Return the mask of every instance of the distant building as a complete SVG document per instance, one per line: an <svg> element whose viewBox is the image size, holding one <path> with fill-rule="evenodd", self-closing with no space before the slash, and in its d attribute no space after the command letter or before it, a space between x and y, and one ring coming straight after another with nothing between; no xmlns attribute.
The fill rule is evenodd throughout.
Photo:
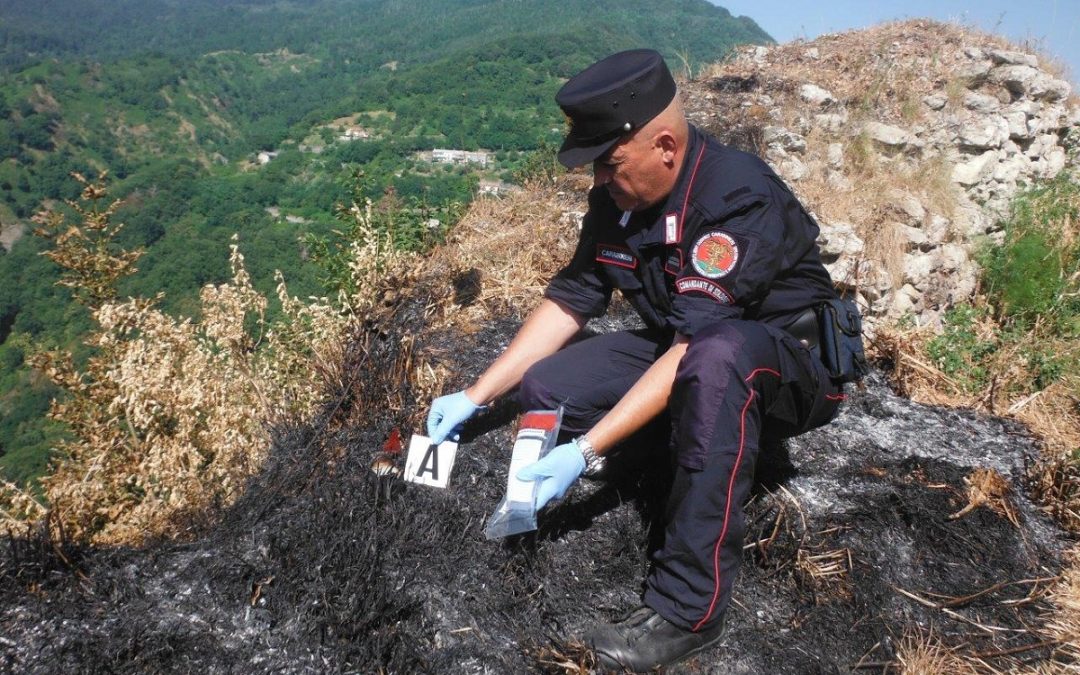
<svg viewBox="0 0 1080 675"><path fill-rule="evenodd" d="M351 126L346 128L342 134L337 139L341 141L346 141L365 140L370 138L370 133L362 127L358 126Z"/></svg>
<svg viewBox="0 0 1080 675"><path fill-rule="evenodd" d="M512 190L513 186L501 181L487 181L481 180L478 185L477 192L480 195L486 195L497 196L505 194Z"/></svg>
<svg viewBox="0 0 1080 675"><path fill-rule="evenodd" d="M444 149L435 148L432 152L432 161L436 163L457 164L477 164L485 168L490 160L490 153L482 151L471 151Z"/></svg>

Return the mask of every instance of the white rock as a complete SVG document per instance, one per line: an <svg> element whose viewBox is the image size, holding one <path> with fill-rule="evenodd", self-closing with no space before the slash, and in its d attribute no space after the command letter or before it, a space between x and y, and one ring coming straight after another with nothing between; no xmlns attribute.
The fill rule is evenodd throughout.
<svg viewBox="0 0 1080 675"><path fill-rule="evenodd" d="M1061 130L1070 126L1069 113L1065 106L1058 104L1050 104L1044 106L1033 116L1029 123L1029 128L1036 133L1057 133Z"/></svg>
<svg viewBox="0 0 1080 675"><path fill-rule="evenodd" d="M920 228L908 225L900 225L900 230L902 234L907 242L909 250L915 250L926 251L929 247L929 240L925 232Z"/></svg>
<svg viewBox="0 0 1080 675"><path fill-rule="evenodd" d="M917 311L917 307L922 294L913 286L909 284L905 284L889 297L891 301L887 310L887 313L890 318L897 318Z"/></svg>
<svg viewBox="0 0 1080 675"><path fill-rule="evenodd" d="M1026 157L1021 154L1012 154L1007 157L1002 159L994 170L992 177L996 182L1013 184L1022 175L1030 170L1030 162Z"/></svg>
<svg viewBox="0 0 1080 675"><path fill-rule="evenodd" d="M948 100L947 97L941 94L934 93L926 96L922 99L924 104L932 110L940 110L946 106Z"/></svg>
<svg viewBox="0 0 1080 675"><path fill-rule="evenodd" d="M889 193L890 202L895 206L903 213L908 216L907 222L913 224L921 224L926 215L926 211L919 199L913 194L899 190L895 190Z"/></svg>
<svg viewBox="0 0 1080 675"><path fill-rule="evenodd" d="M961 202L955 212L953 231L963 237L972 238L989 232L996 222L977 205L970 202Z"/></svg>
<svg viewBox="0 0 1080 675"><path fill-rule="evenodd" d="M869 138L881 146L896 150L908 150L920 148L924 146L923 142L905 130L898 127L877 122L868 122L862 126L863 132L867 134Z"/></svg>
<svg viewBox="0 0 1080 675"><path fill-rule="evenodd" d="M963 149L982 151L1001 147L1002 143L1009 138L1009 129L1008 124L1002 117L992 116L965 124L959 129L958 140Z"/></svg>
<svg viewBox="0 0 1080 675"><path fill-rule="evenodd" d="M830 168L839 170L844 165L844 155L842 143L830 143L827 147L827 163Z"/></svg>
<svg viewBox="0 0 1080 675"><path fill-rule="evenodd" d="M827 105L835 102L836 100L833 94L825 89L812 83L802 84L799 90L799 95L802 100L808 103L821 106Z"/></svg>
<svg viewBox="0 0 1080 675"><path fill-rule="evenodd" d="M969 59L976 60L983 60L987 57L985 53L982 49L973 46L963 48L963 52Z"/></svg>
<svg viewBox="0 0 1080 675"><path fill-rule="evenodd" d="M905 295L914 300L918 300L922 294L913 286L909 284L904 284L896 293Z"/></svg>
<svg viewBox="0 0 1080 675"><path fill-rule="evenodd" d="M823 259L836 259L842 257L854 257L862 253L865 248L865 244L851 224L843 222L835 223L820 223L820 233L818 239L819 248Z"/></svg>
<svg viewBox="0 0 1080 675"><path fill-rule="evenodd" d="M763 140L767 145L779 147L786 152L803 153L806 149L806 142L805 138L785 128L777 126L766 126L763 132Z"/></svg>
<svg viewBox="0 0 1080 675"><path fill-rule="evenodd" d="M1045 76L1037 81L1031 91L1031 96L1038 99L1053 100L1065 100L1072 92L1072 85L1063 80L1048 76Z"/></svg>
<svg viewBox="0 0 1080 675"><path fill-rule="evenodd" d="M890 302L885 312L887 318L896 319L914 314L918 311L916 303L910 297L897 293L889 297Z"/></svg>
<svg viewBox="0 0 1080 675"><path fill-rule="evenodd" d="M950 280L951 285L948 298L948 304L953 305L970 300L974 296L978 283L978 268L973 264L969 262L962 267Z"/></svg>
<svg viewBox="0 0 1080 675"><path fill-rule="evenodd" d="M828 113L818 114L814 116L815 125L824 130L832 132L836 132L842 129L847 120L846 111L844 114L836 113Z"/></svg>
<svg viewBox="0 0 1080 675"><path fill-rule="evenodd" d="M960 269L970 258L964 246L953 243L943 244L937 251L936 256L935 267L940 270L950 272Z"/></svg>
<svg viewBox="0 0 1080 675"><path fill-rule="evenodd" d="M826 185L836 192L844 193L853 191L854 186L852 182L843 172L830 170L826 177Z"/></svg>
<svg viewBox="0 0 1080 675"><path fill-rule="evenodd" d="M585 213L582 211L573 210L563 211L561 218L562 221L567 224L576 227L576 229L581 230Z"/></svg>
<svg viewBox="0 0 1080 675"><path fill-rule="evenodd" d="M931 256L920 253L904 253L903 278L904 283L910 283L918 287L922 285L930 275L934 266Z"/></svg>
<svg viewBox="0 0 1080 675"><path fill-rule="evenodd" d="M1049 153L1058 145L1058 137L1053 134L1039 134L1031 143L1028 147L1026 152L1027 156L1033 160L1037 160Z"/></svg>
<svg viewBox="0 0 1080 675"><path fill-rule="evenodd" d="M883 291L891 287L891 280L886 272L868 260L850 257L844 257L834 262L825 264L835 285L842 290L854 290L861 291L868 298L872 300L880 296Z"/></svg>
<svg viewBox="0 0 1080 675"><path fill-rule="evenodd" d="M932 244L939 244L945 241L949 237L951 226L951 221L943 216L934 214L930 219L930 222L923 228L929 240Z"/></svg>
<svg viewBox="0 0 1080 675"><path fill-rule="evenodd" d="M1035 68L1025 65L1007 65L994 68L989 75L990 81L1003 85L1016 96L1025 96L1037 100L1059 101L1065 99L1071 91L1071 87L1066 81L1057 79Z"/></svg>
<svg viewBox="0 0 1080 675"><path fill-rule="evenodd" d="M998 159L998 152L994 150L989 150L965 162L956 164L953 169L952 180L963 185L974 185L980 182L991 173Z"/></svg>
<svg viewBox="0 0 1080 675"><path fill-rule="evenodd" d="M967 91L964 96L963 104L965 108L980 113L991 113L1000 109L1002 104L996 97L976 91Z"/></svg>
<svg viewBox="0 0 1080 675"><path fill-rule="evenodd" d="M816 47L812 47L804 50L804 56L810 59L815 60L819 58L819 49Z"/></svg>
<svg viewBox="0 0 1080 675"><path fill-rule="evenodd" d="M990 50L988 55L995 65L1025 65L1034 68L1038 68L1038 59L1033 55L1019 52L1002 50Z"/></svg>
<svg viewBox="0 0 1080 675"><path fill-rule="evenodd" d="M978 60L963 65L957 68L956 75L961 78L968 80L968 88L973 89L981 85L981 84L991 70L993 64L988 60Z"/></svg>
<svg viewBox="0 0 1080 675"><path fill-rule="evenodd" d="M1041 176L1048 179L1057 176L1065 167L1067 160L1067 156L1063 148L1057 147L1050 151L1045 158L1046 165Z"/></svg>
<svg viewBox="0 0 1080 675"><path fill-rule="evenodd" d="M1003 118L1007 124L1009 137L1016 140L1030 140L1033 136L1032 130L1029 128L1027 115L1020 111L1012 111L1004 114Z"/></svg>
<svg viewBox="0 0 1080 675"><path fill-rule="evenodd" d="M786 180L796 182L803 179L810 172L805 163L794 157L789 157L779 162L778 167L779 172Z"/></svg>
<svg viewBox="0 0 1080 675"><path fill-rule="evenodd" d="M1021 99L1014 102L1005 108L1008 111L1018 111L1023 112L1029 117L1037 116L1043 109L1043 105L1038 102L1025 99Z"/></svg>

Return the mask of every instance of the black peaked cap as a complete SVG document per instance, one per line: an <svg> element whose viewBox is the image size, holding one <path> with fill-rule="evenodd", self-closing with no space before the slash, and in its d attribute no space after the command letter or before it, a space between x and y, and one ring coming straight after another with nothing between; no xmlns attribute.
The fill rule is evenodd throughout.
<svg viewBox="0 0 1080 675"><path fill-rule="evenodd" d="M605 153L626 134L641 127L665 109L675 96L676 84L660 53L650 49L636 49L613 54L593 64L570 79L556 94L556 101L569 119L571 128L558 154L559 161L566 167L571 168L590 163Z"/></svg>

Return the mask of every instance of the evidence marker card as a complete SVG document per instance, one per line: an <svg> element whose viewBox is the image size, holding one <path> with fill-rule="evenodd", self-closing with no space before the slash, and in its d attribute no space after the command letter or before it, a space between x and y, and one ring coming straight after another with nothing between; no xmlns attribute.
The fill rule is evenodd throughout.
<svg viewBox="0 0 1080 675"><path fill-rule="evenodd" d="M415 434L411 438L403 476L404 480L440 488L447 487L458 447L457 443L447 440L436 446L431 441L428 437Z"/></svg>

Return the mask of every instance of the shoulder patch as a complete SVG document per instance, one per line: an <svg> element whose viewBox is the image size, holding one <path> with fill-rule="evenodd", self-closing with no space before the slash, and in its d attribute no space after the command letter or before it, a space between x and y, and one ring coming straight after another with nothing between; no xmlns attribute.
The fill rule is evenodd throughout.
<svg viewBox="0 0 1080 675"><path fill-rule="evenodd" d="M735 269L739 256L739 248L734 238L723 232L714 231L701 236L695 243L691 250L691 261L694 269L704 277L711 279L722 278Z"/></svg>
<svg viewBox="0 0 1080 675"><path fill-rule="evenodd" d="M599 262L624 267L628 269L636 269L638 260L628 248L610 244L597 244L596 262Z"/></svg>
<svg viewBox="0 0 1080 675"><path fill-rule="evenodd" d="M708 295L724 305L733 305L734 301L731 295L722 287L718 284L708 279L697 277L686 277L676 281L676 286L677 292L681 294L698 293Z"/></svg>

